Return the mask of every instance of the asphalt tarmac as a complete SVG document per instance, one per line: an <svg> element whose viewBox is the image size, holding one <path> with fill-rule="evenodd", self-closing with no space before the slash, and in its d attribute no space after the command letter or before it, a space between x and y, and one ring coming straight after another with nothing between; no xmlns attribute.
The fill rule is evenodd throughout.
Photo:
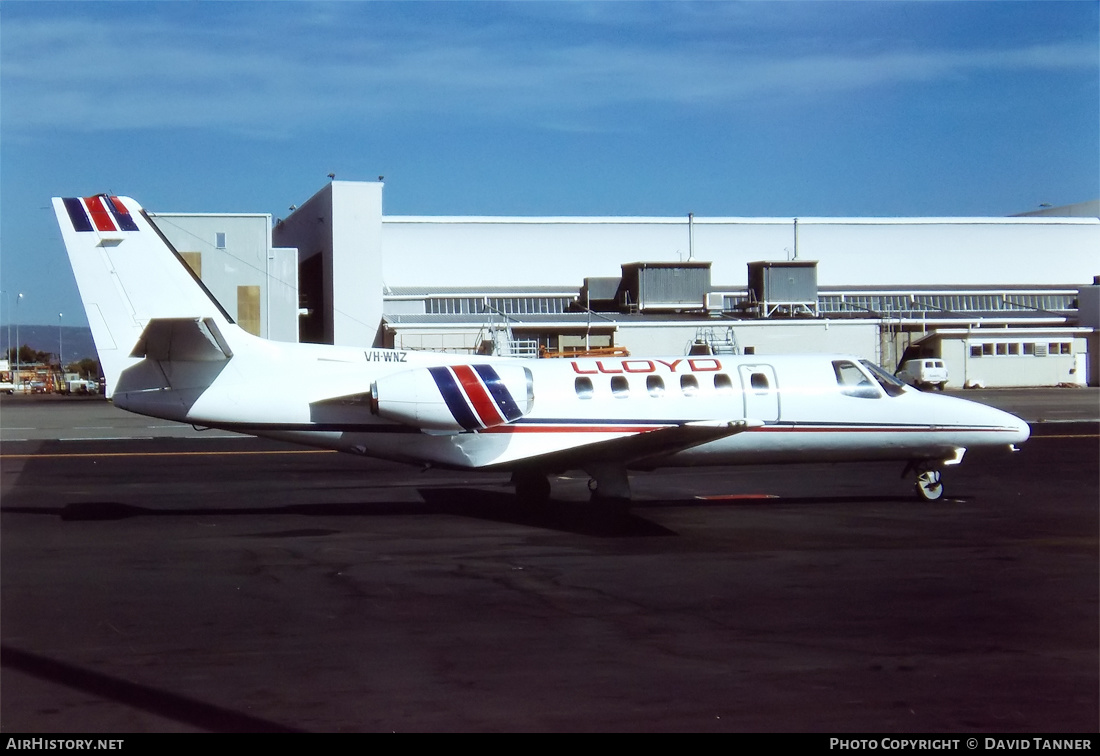
<svg viewBox="0 0 1100 756"><path fill-rule="evenodd" d="M1033 437L1018 454L974 454L945 474L947 497L933 504L918 502L897 464L825 465L667 470L633 476L637 502L629 512L601 511L589 505L584 476L555 479L553 505L533 510L515 499L505 476L429 471L191 429L90 428L68 436L89 417L114 417L104 403L16 401L4 401L0 472L0 730L11 732L86 733L225 731L710 731L937 733L1097 732L1100 728L1100 450L1096 418L1036 418Z"/></svg>

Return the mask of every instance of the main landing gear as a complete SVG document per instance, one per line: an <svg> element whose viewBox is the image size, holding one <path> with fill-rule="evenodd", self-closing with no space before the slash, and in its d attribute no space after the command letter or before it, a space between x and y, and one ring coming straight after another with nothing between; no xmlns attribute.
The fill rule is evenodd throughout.
<svg viewBox="0 0 1100 756"><path fill-rule="evenodd" d="M588 484L591 501L603 504L628 504L631 497L629 479L626 469L622 467L598 465L585 469L591 477ZM520 503L529 506L543 506L550 500L551 487L547 474L538 469L515 470L510 480L515 487L516 496Z"/></svg>
<svg viewBox="0 0 1100 756"><path fill-rule="evenodd" d="M630 486L628 473L624 467L609 465L593 465L585 469L591 477L588 483L591 501L603 504L628 505L631 498Z"/></svg>
<svg viewBox="0 0 1100 756"><path fill-rule="evenodd" d="M540 506L545 504L550 500L551 486L547 475L538 471L526 471L515 471L512 475L512 482L515 486L517 498L523 503L530 506Z"/></svg>

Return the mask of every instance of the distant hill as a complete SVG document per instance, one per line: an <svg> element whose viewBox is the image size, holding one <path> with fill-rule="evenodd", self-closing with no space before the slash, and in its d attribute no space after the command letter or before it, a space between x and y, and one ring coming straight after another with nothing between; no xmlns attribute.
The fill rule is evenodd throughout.
<svg viewBox="0 0 1100 756"><path fill-rule="evenodd" d="M66 364L85 358L96 358L97 354L89 327L60 326L60 342ZM18 341L37 351L49 352L56 355L59 348L59 325L28 325L24 324L18 327ZM0 342L7 344L8 332L6 324L0 330ZM12 346L16 343L16 329L13 324L10 331Z"/></svg>

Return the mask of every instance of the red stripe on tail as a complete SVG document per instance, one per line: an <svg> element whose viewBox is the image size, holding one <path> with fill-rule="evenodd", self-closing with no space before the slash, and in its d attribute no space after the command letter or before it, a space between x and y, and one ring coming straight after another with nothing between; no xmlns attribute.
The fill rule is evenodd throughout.
<svg viewBox="0 0 1100 756"><path fill-rule="evenodd" d="M85 197L84 202L88 208L91 219L97 230L103 232L113 232L118 230L109 212L99 196Z"/></svg>
<svg viewBox="0 0 1100 756"><path fill-rule="evenodd" d="M456 365L451 367L466 395L469 399L484 426L491 427L500 424L504 419L490 395L481 383L473 369L467 365Z"/></svg>

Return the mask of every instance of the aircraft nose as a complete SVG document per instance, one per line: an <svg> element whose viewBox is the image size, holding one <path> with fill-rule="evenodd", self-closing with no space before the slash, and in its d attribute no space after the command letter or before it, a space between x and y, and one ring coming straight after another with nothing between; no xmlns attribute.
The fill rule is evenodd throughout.
<svg viewBox="0 0 1100 756"><path fill-rule="evenodd" d="M922 394L935 402L938 410L936 415L946 426L967 427L975 432L963 446L992 446L1021 444L1030 437L1030 427L1025 421L1013 414L991 406L956 397L948 397L940 395Z"/></svg>
<svg viewBox="0 0 1100 756"><path fill-rule="evenodd" d="M989 415L988 424L1005 430L1002 435L997 436L1008 444L1017 444L1022 443L1030 437L1030 427L1028 423L1019 417L1008 412L990 407L985 408Z"/></svg>
<svg viewBox="0 0 1100 756"><path fill-rule="evenodd" d="M1015 435L1011 443L1022 443L1030 437L1030 427L1028 423L1017 416L1005 413L1013 422L1013 426L1015 430Z"/></svg>

